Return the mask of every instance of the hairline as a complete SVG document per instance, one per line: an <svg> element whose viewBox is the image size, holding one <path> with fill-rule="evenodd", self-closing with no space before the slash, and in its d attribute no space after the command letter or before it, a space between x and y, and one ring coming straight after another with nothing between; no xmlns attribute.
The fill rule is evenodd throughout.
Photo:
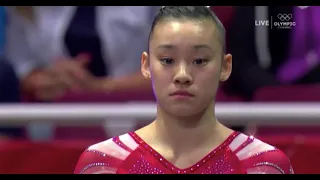
<svg viewBox="0 0 320 180"><path fill-rule="evenodd" d="M216 15L213 12L213 16L211 17L196 18L190 17L169 17L164 17L158 20L151 31L150 30L148 41L148 49L149 49L151 37L157 25L167 20L168 21L184 21L182 20L191 21L203 21L207 20L209 21L213 21L213 23L217 29L218 31L218 38L222 46L222 54L224 55L226 52L226 31L223 25Z"/></svg>

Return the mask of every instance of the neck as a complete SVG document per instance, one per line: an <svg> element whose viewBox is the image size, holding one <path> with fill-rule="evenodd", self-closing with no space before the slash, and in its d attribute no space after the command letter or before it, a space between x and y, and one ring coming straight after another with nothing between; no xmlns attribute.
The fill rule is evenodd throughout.
<svg viewBox="0 0 320 180"><path fill-rule="evenodd" d="M213 105L209 107L202 113L197 114L192 117L175 117L165 113L159 106L158 109L157 119L150 125L152 130L155 135L156 139L159 143L163 144L177 153L198 147L204 144L212 144L212 142L219 142L220 144L220 139L226 139L221 132L222 129L226 135L225 130L228 128L220 128L225 126L223 126L216 120L215 113Z"/></svg>

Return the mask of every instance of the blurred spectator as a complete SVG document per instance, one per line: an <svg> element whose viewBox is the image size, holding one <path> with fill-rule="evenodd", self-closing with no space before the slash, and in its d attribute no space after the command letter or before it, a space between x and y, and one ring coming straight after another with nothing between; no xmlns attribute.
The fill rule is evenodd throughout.
<svg viewBox="0 0 320 180"><path fill-rule="evenodd" d="M5 35L6 19L6 12L4 6L0 6L0 52L1 56L3 53L3 49L5 41Z"/></svg>
<svg viewBox="0 0 320 180"><path fill-rule="evenodd" d="M20 96L19 81L12 67L5 59L1 58L0 59L0 103L15 103L20 102ZM5 137L16 138L20 138L22 137L24 133L23 128L19 127L8 127L0 125L0 134L1 138Z"/></svg>
<svg viewBox="0 0 320 180"><path fill-rule="evenodd" d="M20 100L20 95L19 82L14 71L12 67L7 61L2 58L0 58L0 103L8 103L19 102Z"/></svg>
<svg viewBox="0 0 320 180"><path fill-rule="evenodd" d="M153 16L156 12L158 7L150 6L37 6L16 6L14 7L8 7L9 16L7 40L5 56L11 60L20 79L23 92L33 96L36 99L42 101L50 101L63 95L68 92L91 91L98 91L109 92L130 89L151 89L150 82L142 77L140 70L140 56L143 51L147 49L147 44L148 32L152 22Z"/></svg>
<svg viewBox="0 0 320 180"><path fill-rule="evenodd" d="M153 6L40 6L14 6L12 7L7 7L8 13L7 44L6 44L5 55L12 63L18 75L23 93L32 96L33 100L44 101L52 101L66 94L66 93L96 91L111 92L124 90L145 89L151 89L150 81L144 79L140 72L140 59L141 53L147 49L148 32L151 26L152 20L159 7ZM38 124L33 123L28 125L29 131L29 136L33 139L47 139L52 136L53 127L50 123Z"/></svg>
<svg viewBox="0 0 320 180"><path fill-rule="evenodd" d="M6 18L6 14L4 6L0 6L0 103L4 103L19 102L20 100L19 82L13 68L9 62L3 58L3 49L5 42L5 38Z"/></svg>
<svg viewBox="0 0 320 180"><path fill-rule="evenodd" d="M5 10L3 6L0 6L0 103L13 103L20 102L20 96L19 81L12 66L11 65L7 60L3 58L3 49L5 41L6 16L6 14ZM19 127L10 127L0 126L0 134L1 138L6 137L19 138L23 136L23 129Z"/></svg>
<svg viewBox="0 0 320 180"><path fill-rule="evenodd" d="M242 7L236 7L229 32L229 42L227 43L233 56L233 70L229 85L230 91L241 94L249 98L253 95L256 90L262 87L283 84L310 84L320 82L320 68L319 64L320 48L320 23L317 18L320 16L320 7L315 6L304 9L301 9L296 6L246 6ZM273 24L275 22L295 22L296 26L289 28L279 28ZM255 26L255 22L261 20L269 20L271 26ZM284 15L292 18L285 20L280 20L279 17Z"/></svg>

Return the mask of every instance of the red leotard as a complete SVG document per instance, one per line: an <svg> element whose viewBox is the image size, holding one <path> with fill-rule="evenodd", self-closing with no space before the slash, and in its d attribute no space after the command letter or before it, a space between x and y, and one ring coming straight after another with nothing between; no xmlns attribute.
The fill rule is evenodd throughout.
<svg viewBox="0 0 320 180"><path fill-rule="evenodd" d="M75 172L77 174L164 174L250 174L294 174L288 158L283 152L276 148L259 140L241 133L235 132L228 137L223 143L212 151L197 163L190 167L185 169L181 169L176 167L155 151L136 134L131 132L99 143L91 146L83 153L78 162Z"/></svg>

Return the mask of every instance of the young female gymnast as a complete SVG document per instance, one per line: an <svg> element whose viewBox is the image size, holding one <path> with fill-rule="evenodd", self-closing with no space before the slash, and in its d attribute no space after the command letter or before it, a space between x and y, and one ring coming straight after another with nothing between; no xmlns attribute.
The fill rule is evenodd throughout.
<svg viewBox="0 0 320 180"><path fill-rule="evenodd" d="M91 146L83 153L78 162L75 173L86 174L225 174L286 174L293 173L289 160L283 152L276 148L250 136L232 130L221 124L216 118L214 108L216 93L220 82L226 81L230 75L232 67L232 56L225 53L225 31L223 25L209 8L202 6L167 6L161 8L154 20L149 39L149 52L142 53L141 67L142 75L152 80L154 93L157 99L157 115L155 120L150 124L134 132L124 134Z"/></svg>

